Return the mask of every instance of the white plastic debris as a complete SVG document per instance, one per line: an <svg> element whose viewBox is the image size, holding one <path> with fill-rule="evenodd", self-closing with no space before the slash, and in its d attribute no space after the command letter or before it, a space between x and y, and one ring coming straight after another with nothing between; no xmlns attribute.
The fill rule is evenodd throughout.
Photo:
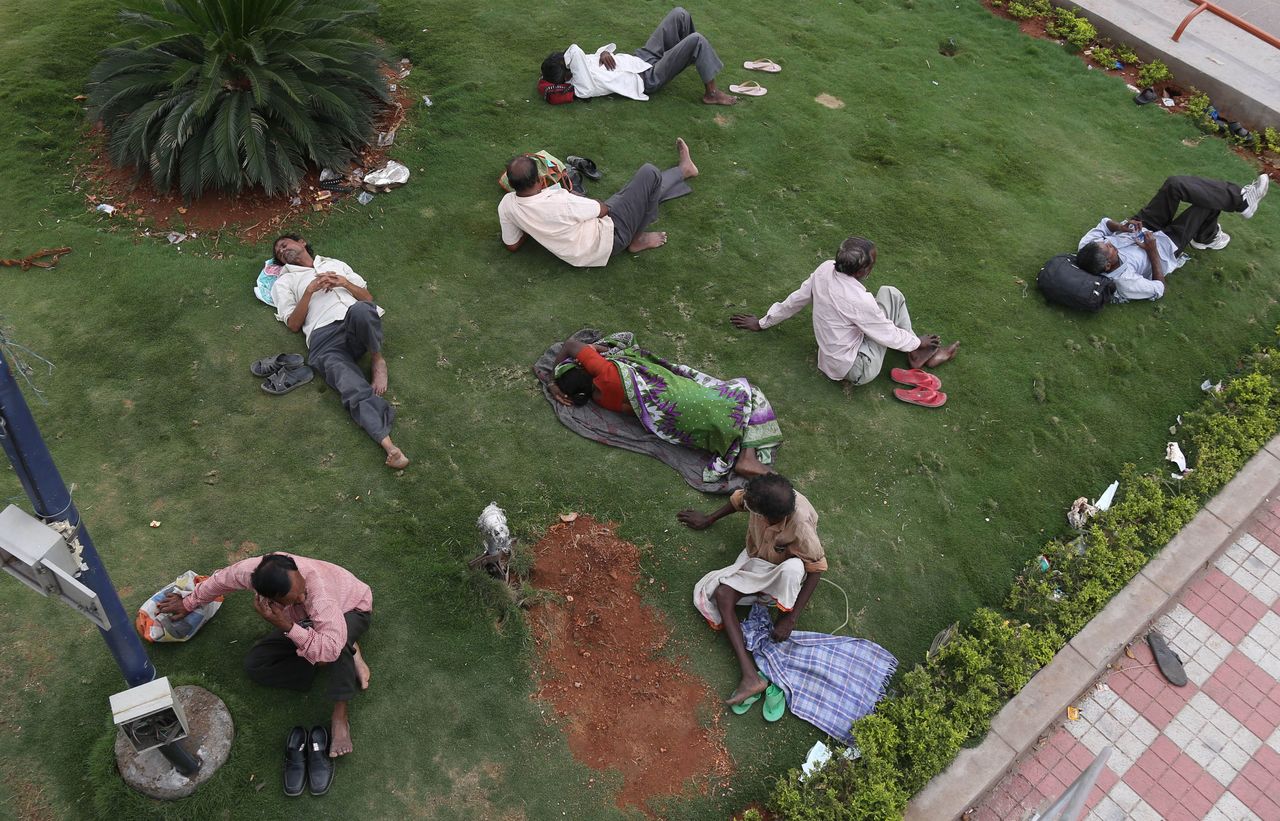
<svg viewBox="0 0 1280 821"><path fill-rule="evenodd" d="M377 147L386 147L391 146L394 142L396 134L396 129L391 129L391 130L378 133L376 143Z"/></svg>
<svg viewBox="0 0 1280 821"><path fill-rule="evenodd" d="M186 234L174 231L172 231L167 234L167 239L170 244L176 245L184 241L188 238Z"/></svg>
<svg viewBox="0 0 1280 821"><path fill-rule="evenodd" d="M1220 381L1215 384L1211 380L1207 379L1201 383L1200 387L1202 391L1209 392L1218 393L1222 391L1222 382Z"/></svg>
<svg viewBox="0 0 1280 821"><path fill-rule="evenodd" d="M1187 470L1186 458L1180 448L1179 444L1175 442L1168 442L1166 448L1166 452L1165 456L1166 460L1173 462L1178 468L1180 473L1185 474Z"/></svg>
<svg viewBox="0 0 1280 821"><path fill-rule="evenodd" d="M1105 511L1109 509L1113 501L1119 485L1119 481L1114 481L1095 502L1094 505L1099 511Z"/></svg>
<svg viewBox="0 0 1280 821"><path fill-rule="evenodd" d="M422 95L422 99L425 106L430 107L433 105L432 99L427 95Z"/></svg>
<svg viewBox="0 0 1280 821"><path fill-rule="evenodd" d="M115 212L116 208L112 205L103 203L96 206L95 210L98 212L104 213L109 215Z"/></svg>
<svg viewBox="0 0 1280 821"><path fill-rule="evenodd" d="M1170 108L1176 105L1175 101L1170 98L1163 98L1162 103L1165 107Z"/></svg>
<svg viewBox="0 0 1280 821"><path fill-rule="evenodd" d="M323 168L320 173L319 180L321 182L328 182L340 179L343 175L338 172L329 168Z"/></svg>
<svg viewBox="0 0 1280 821"><path fill-rule="evenodd" d="M374 195L367 191L362 191L357 197L357 201L362 205L366 205L374 199Z"/></svg>
<svg viewBox="0 0 1280 821"><path fill-rule="evenodd" d="M363 181L367 190L386 189L403 185L408 181L410 174L408 167L391 159L384 167L367 173Z"/></svg>
<svg viewBox="0 0 1280 821"><path fill-rule="evenodd" d="M1067 513L1067 518L1069 525L1073 528L1078 530L1082 529L1087 525L1088 521L1100 511L1098 507L1089 503L1086 497L1080 497L1074 501Z"/></svg>
<svg viewBox="0 0 1280 821"><path fill-rule="evenodd" d="M832 751L824 742L818 741L810 749L802 766L801 781L821 769L832 757ZM853 747L843 750L843 757L851 761L860 757L860 753Z"/></svg>

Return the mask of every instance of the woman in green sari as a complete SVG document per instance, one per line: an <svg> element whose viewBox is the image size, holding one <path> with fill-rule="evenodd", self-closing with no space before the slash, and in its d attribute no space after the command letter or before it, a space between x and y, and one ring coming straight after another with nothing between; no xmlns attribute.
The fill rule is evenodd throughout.
<svg viewBox="0 0 1280 821"><path fill-rule="evenodd" d="M560 404L581 406L592 400L605 409L633 415L645 429L667 442L708 451L712 455L703 471L704 482L721 481L732 472L748 477L770 472L775 450L782 440L776 415L762 392L743 378L721 380L688 367L672 363L623 339L608 337L591 346L571 337L561 346L550 392Z"/></svg>

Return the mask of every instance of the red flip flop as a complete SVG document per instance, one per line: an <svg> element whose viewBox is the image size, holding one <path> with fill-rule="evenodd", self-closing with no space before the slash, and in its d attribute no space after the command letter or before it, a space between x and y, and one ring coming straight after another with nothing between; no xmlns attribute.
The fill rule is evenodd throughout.
<svg viewBox="0 0 1280 821"><path fill-rule="evenodd" d="M911 404L929 408L939 408L947 402L947 395L936 390L924 388L913 388L911 389L894 389L893 393L898 400Z"/></svg>
<svg viewBox="0 0 1280 821"><path fill-rule="evenodd" d="M941 380L936 376L920 369L907 369L893 368L890 373L891 379L897 383L936 391L941 388Z"/></svg>

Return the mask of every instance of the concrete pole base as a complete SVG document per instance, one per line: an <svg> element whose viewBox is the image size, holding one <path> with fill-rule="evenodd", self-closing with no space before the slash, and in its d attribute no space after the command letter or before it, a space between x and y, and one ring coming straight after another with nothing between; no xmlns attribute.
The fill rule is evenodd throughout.
<svg viewBox="0 0 1280 821"><path fill-rule="evenodd" d="M209 780L227 759L234 736L234 723L223 701L203 687L187 685L174 688L175 697L181 704L188 722L189 736L180 742L188 751L201 761L201 768L189 778L180 774L158 749L136 753L122 731L118 731L115 746L117 767L124 781L133 789L149 797L162 800L173 800L191 795L203 783Z"/></svg>

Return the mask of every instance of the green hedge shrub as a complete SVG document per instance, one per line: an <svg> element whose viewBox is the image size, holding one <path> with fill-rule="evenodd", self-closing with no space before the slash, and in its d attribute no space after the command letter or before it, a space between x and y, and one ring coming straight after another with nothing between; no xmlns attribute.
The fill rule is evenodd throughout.
<svg viewBox="0 0 1280 821"><path fill-rule="evenodd" d="M1082 50L1095 40L1097 36L1096 28L1085 18L1066 8L1055 8L1048 20L1045 31L1051 36L1065 40L1077 50Z"/></svg>
<svg viewBox="0 0 1280 821"><path fill-rule="evenodd" d="M905 673L874 713L854 723L853 736L862 756L853 764L839 756L802 784L795 769L778 779L768 808L783 818L810 821L899 818L909 798L949 764L961 747L984 734L994 713L1066 644L1198 511L1280 428L1280 352L1265 348L1246 357L1237 376L1185 417L1178 437L1194 470L1182 480L1171 480L1164 464L1144 473L1131 464L1123 467L1117 503L1093 519L1086 531L1050 541L1042 550L1050 569L1043 571L1038 557L1028 563L1016 580L1004 604L1005 612L981 607L961 630L930 657Z"/></svg>

